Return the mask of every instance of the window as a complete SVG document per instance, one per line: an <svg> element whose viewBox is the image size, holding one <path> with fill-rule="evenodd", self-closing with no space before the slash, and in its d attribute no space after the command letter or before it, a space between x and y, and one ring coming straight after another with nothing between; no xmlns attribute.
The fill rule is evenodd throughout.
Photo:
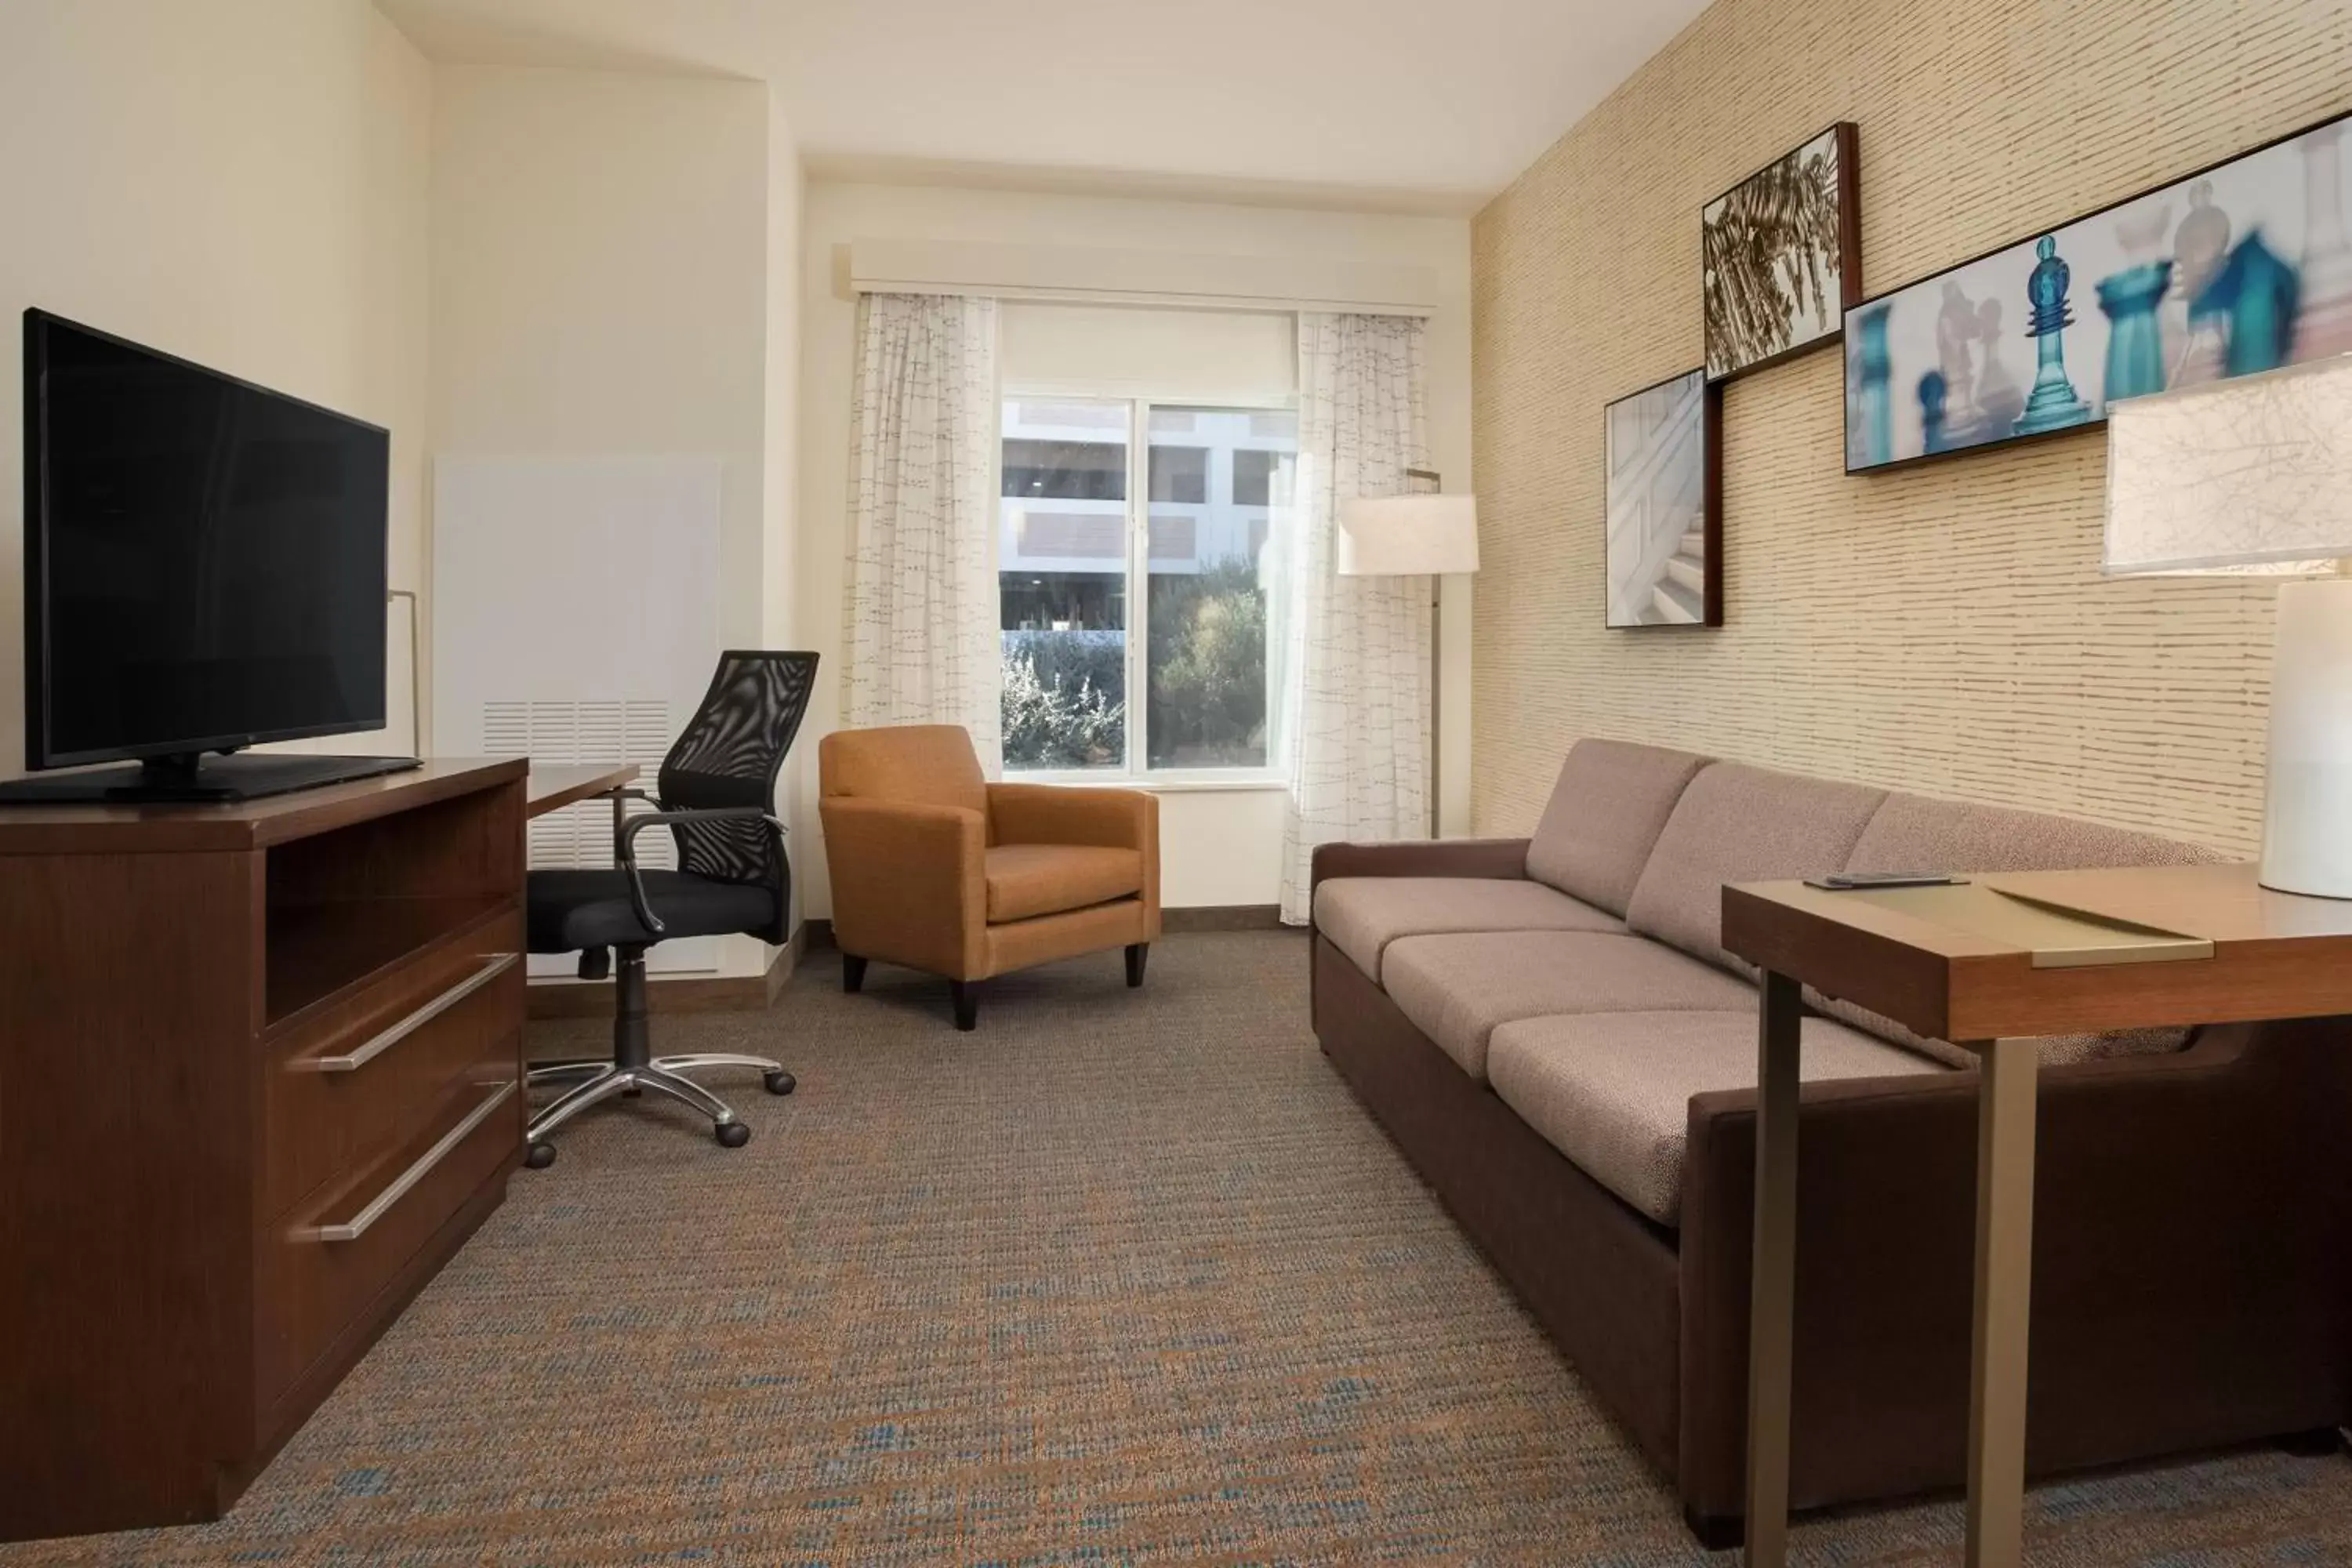
<svg viewBox="0 0 2352 1568"><path fill-rule="evenodd" d="M1000 580L1005 767L1010 771L1155 774L1263 770L1271 763L1278 708L1269 647L1270 593L1280 581L1296 454L1296 416L1287 409L1219 408L1015 396L1003 403Z"/></svg>

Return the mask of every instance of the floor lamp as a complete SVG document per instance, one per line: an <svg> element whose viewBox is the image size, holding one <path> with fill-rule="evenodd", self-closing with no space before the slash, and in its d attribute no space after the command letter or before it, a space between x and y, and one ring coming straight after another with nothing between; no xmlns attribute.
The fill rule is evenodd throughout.
<svg viewBox="0 0 2352 1568"><path fill-rule="evenodd" d="M1444 575L1475 573L1479 567L1475 500L1469 494L1437 494L1438 474L1426 469L1407 469L1407 483L1427 487L1417 493L1350 499L1340 504L1337 573L1348 576L1427 576L1431 578L1432 609L1430 775L1430 837L1438 837L1442 650L1440 590Z"/></svg>
<svg viewBox="0 0 2352 1568"><path fill-rule="evenodd" d="M2113 574L2231 574L2293 578L2279 588L2271 698L2261 883L2277 891L2352 900L2352 576L2343 575L2344 558L2352 557L2352 354L2258 375L2117 403L2110 408L2105 568Z"/></svg>

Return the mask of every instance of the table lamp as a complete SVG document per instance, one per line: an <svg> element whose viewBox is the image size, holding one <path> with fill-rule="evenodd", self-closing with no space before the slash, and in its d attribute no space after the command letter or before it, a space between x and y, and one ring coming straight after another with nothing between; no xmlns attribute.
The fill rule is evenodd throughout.
<svg viewBox="0 0 2352 1568"><path fill-rule="evenodd" d="M1472 495L1435 493L1440 476L1427 469L1407 469L1407 483L1428 487L1414 493L1348 499L1339 508L1337 572L1347 576L1430 576L1432 580L1431 774L1430 803L1432 837L1436 836L1438 789L1438 728L1441 658L1438 578L1453 574L1475 574L1479 566L1475 499Z"/></svg>
<svg viewBox="0 0 2352 1568"><path fill-rule="evenodd" d="M2352 579L2340 565L2352 552L2352 354L2114 405L2109 408L2105 570L2112 574L2252 574L2294 578L2280 586L2269 727L2269 751L2261 883L2273 890L2352 900Z"/></svg>

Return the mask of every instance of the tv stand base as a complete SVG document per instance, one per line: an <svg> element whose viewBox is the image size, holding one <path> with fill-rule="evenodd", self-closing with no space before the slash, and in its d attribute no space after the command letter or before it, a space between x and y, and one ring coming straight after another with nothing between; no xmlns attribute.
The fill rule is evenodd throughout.
<svg viewBox="0 0 2352 1568"><path fill-rule="evenodd" d="M182 753L133 764L29 777L0 784L0 805L173 803L225 805L415 769L421 764L415 758L290 753L246 753L202 758Z"/></svg>

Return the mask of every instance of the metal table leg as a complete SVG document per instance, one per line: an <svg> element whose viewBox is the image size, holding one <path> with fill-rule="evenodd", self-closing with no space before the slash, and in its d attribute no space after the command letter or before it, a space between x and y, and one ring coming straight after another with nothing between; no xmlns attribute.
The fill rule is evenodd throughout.
<svg viewBox="0 0 2352 1568"><path fill-rule="evenodd" d="M2003 1038L1981 1045L1972 1378L1966 1561L1969 1568L2017 1568L2021 1550L2035 1142L2037 1048L2032 1038Z"/></svg>
<svg viewBox="0 0 2352 1568"><path fill-rule="evenodd" d="M1799 1065L1802 1005L1799 982L1769 970L1760 976L1759 1108L1756 1133L1755 1224L1751 1289L1745 1561L1748 1568L1782 1568L1787 1549L1797 1183Z"/></svg>

